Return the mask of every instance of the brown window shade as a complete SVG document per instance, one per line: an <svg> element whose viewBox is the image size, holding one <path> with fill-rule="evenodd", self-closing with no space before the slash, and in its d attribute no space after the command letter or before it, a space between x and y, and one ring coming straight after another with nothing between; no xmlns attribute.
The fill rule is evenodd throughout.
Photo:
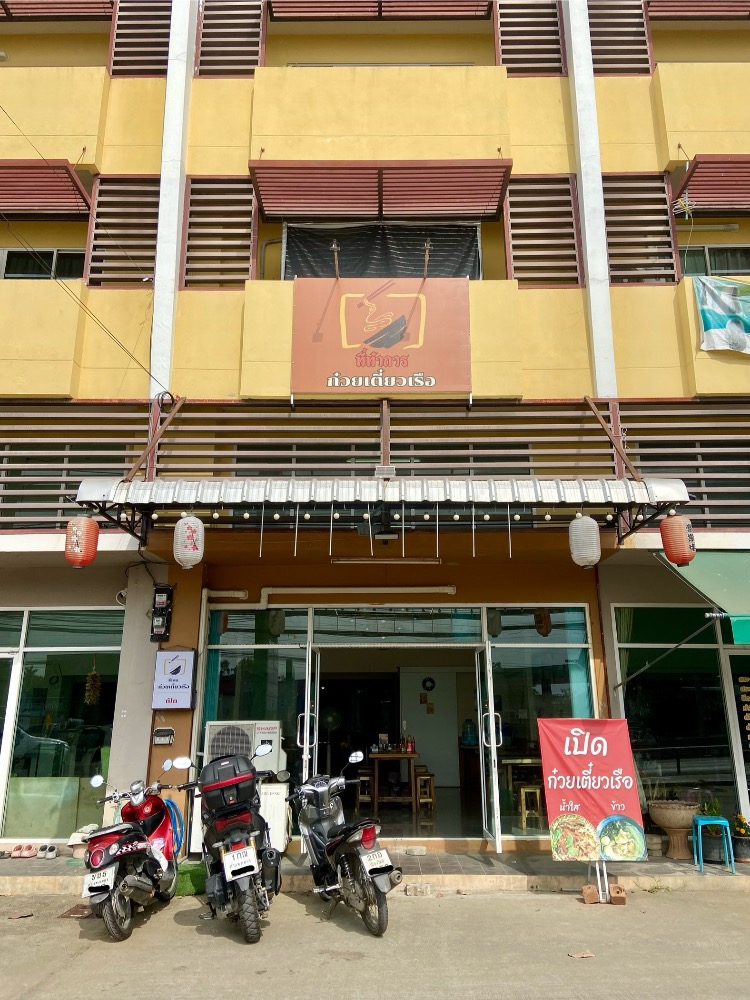
<svg viewBox="0 0 750 1000"><path fill-rule="evenodd" d="M649 74L652 70L651 47L643 0L588 0L589 18L594 72L598 74Z"/></svg>
<svg viewBox="0 0 750 1000"><path fill-rule="evenodd" d="M408 20L449 18L454 19L486 18L490 16L492 0L268 0L271 20L336 20L403 19Z"/></svg>
<svg viewBox="0 0 750 1000"><path fill-rule="evenodd" d="M648 0L647 5L648 16L652 20L681 20L685 19L696 20L744 20L750 17L750 0Z"/></svg>
<svg viewBox="0 0 750 1000"><path fill-rule="evenodd" d="M506 67L509 75L524 75L563 74L565 65L563 56L560 12L558 0L542 0L538 2L524 2L520 0L499 0L499 23L501 64Z"/></svg>
<svg viewBox="0 0 750 1000"><path fill-rule="evenodd" d="M171 0L118 0L114 24L110 72L114 76L155 76L166 75L167 70L171 16Z"/></svg>
<svg viewBox="0 0 750 1000"><path fill-rule="evenodd" d="M30 20L108 20L112 17L114 0L1 0L0 5L0 21L16 18Z"/></svg>
<svg viewBox="0 0 750 1000"><path fill-rule="evenodd" d="M611 283L676 282L677 276L676 256L666 177L662 175L627 174L623 175L605 175L603 179L610 277Z"/></svg>
<svg viewBox="0 0 750 1000"><path fill-rule="evenodd" d="M235 286L244 284L250 277L253 194L250 179L219 179L194 177L190 179L184 283L188 287L198 287L210 285Z"/></svg>
<svg viewBox="0 0 750 1000"><path fill-rule="evenodd" d="M567 285L577 286L581 284L580 259L578 244L577 219L572 181L568 176L549 177L511 177L508 190L508 230L510 249L510 277L519 281L520 286Z"/></svg>
<svg viewBox="0 0 750 1000"><path fill-rule="evenodd" d="M93 286L124 284L142 284L154 278L159 198L159 177L102 177L97 182L87 270L88 283Z"/></svg>
<svg viewBox="0 0 750 1000"><path fill-rule="evenodd" d="M260 64L262 45L263 7L262 0L204 0L199 38L197 74L203 76L251 76Z"/></svg>

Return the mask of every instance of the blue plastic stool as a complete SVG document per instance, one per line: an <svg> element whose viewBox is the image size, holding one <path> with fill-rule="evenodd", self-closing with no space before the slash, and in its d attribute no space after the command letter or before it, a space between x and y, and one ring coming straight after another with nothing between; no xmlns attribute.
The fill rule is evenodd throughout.
<svg viewBox="0 0 750 1000"><path fill-rule="evenodd" d="M721 828L722 842L722 851L725 865L735 874L735 866L729 821L723 817L695 815L693 819L692 835L693 839L694 862L702 873L704 869L702 835L704 826L715 826Z"/></svg>

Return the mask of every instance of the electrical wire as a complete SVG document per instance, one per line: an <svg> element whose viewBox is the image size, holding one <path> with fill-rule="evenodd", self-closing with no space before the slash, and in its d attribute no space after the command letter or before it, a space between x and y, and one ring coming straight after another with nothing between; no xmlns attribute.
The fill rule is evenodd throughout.
<svg viewBox="0 0 750 1000"><path fill-rule="evenodd" d="M165 391L169 392L168 388L132 353L67 284L66 282L52 274L50 276L66 294L70 298L77 303L83 311L144 373ZM46 267L46 263L35 248L18 232L4 213L0 213L0 217L6 224L9 230L23 248L28 251L36 261Z"/></svg>

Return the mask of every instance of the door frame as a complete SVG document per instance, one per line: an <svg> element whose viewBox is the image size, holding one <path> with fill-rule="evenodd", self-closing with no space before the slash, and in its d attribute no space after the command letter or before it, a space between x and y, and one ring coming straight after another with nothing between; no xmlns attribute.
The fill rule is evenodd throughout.
<svg viewBox="0 0 750 1000"><path fill-rule="evenodd" d="M746 647L737 647L727 646L722 643L720 647L720 668L726 715L740 811L746 817L750 816L750 793L748 789L749 777L745 769L743 741L738 711L734 695L734 681L730 662L732 658L745 657L750 674L750 650Z"/></svg>

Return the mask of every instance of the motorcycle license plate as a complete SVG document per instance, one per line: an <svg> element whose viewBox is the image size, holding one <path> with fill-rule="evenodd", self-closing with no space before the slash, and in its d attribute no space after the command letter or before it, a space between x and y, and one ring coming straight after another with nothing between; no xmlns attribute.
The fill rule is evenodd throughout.
<svg viewBox="0 0 750 1000"><path fill-rule="evenodd" d="M82 893L82 897L85 898L94 893L102 891L106 889L111 889L114 885L116 870L114 865L97 872L88 873L84 878Z"/></svg>
<svg viewBox="0 0 750 1000"><path fill-rule="evenodd" d="M226 879L230 881L247 874L251 874L259 870L256 847L250 846L244 848L228 852L223 856L223 863Z"/></svg>
<svg viewBox="0 0 750 1000"><path fill-rule="evenodd" d="M362 862L367 872L378 869L392 867L392 863L389 855L386 850L379 850L362 855Z"/></svg>

